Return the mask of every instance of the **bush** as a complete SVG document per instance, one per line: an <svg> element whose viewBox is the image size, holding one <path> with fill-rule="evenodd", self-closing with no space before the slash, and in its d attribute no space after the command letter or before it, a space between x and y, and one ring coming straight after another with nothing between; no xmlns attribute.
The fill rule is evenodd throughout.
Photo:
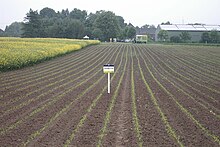
<svg viewBox="0 0 220 147"><path fill-rule="evenodd" d="M170 37L170 42L176 43L180 43L181 42L181 38L178 36L174 36Z"/></svg>

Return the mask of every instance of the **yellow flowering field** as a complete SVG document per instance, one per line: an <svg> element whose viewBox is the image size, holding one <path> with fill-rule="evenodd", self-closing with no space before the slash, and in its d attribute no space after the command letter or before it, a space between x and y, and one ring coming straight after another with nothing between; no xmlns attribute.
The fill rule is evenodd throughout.
<svg viewBox="0 0 220 147"><path fill-rule="evenodd" d="M49 59L56 56L65 54L73 51L78 50L89 45L97 44L100 42L96 40L85 40L69 39L47 38L16 38L0 37L0 71L18 68L31 64L37 63L37 62Z"/></svg>

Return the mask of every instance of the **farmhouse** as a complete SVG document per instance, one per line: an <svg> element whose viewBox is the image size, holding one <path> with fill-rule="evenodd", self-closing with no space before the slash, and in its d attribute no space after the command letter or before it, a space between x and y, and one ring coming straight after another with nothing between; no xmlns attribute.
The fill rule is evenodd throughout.
<svg viewBox="0 0 220 147"><path fill-rule="evenodd" d="M189 33L191 37L191 41L194 42L198 42L202 39L201 38L202 33L207 32L211 32L213 30L219 31L220 33L220 25L209 25L199 24L195 25L191 24L173 24L171 25L158 25L155 36L155 41L161 41L158 38L158 34L160 31L161 30L166 30L168 33L168 38L172 37L173 36L178 36L183 32L185 31Z"/></svg>

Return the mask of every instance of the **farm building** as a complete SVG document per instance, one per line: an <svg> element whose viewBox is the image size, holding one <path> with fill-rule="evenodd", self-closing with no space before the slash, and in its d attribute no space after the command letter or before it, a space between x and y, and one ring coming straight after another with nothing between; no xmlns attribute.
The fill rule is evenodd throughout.
<svg viewBox="0 0 220 147"><path fill-rule="evenodd" d="M200 24L196 25L190 24L173 24L171 25L158 25L155 36L155 41L161 41L158 38L158 34L160 31L161 30L166 30L168 33L168 38L172 37L173 36L178 36L183 32L185 31L189 33L191 37L191 41L194 42L198 42L202 39L201 38L202 33L207 32L211 32L213 30L219 31L220 33L220 25L206 25Z"/></svg>
<svg viewBox="0 0 220 147"><path fill-rule="evenodd" d="M152 27L140 27L142 28L136 27L136 34L139 35L146 35L153 40L155 40L155 37L156 27L150 26Z"/></svg>

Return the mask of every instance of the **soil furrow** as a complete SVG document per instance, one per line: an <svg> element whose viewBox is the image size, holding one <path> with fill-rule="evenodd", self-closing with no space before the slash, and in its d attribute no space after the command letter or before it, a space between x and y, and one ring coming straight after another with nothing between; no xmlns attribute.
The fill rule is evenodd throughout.
<svg viewBox="0 0 220 147"><path fill-rule="evenodd" d="M220 145L220 111L219 70L219 62L218 60L220 56L219 47L211 47L151 44L107 43L103 43L99 45L87 47L81 50L30 67L26 67L18 70L5 72L0 73L0 146L84 146L187 146L211 146L216 147ZM107 76L102 72L103 65L110 63L115 64L115 73L111 75L111 93L107 94Z"/></svg>

